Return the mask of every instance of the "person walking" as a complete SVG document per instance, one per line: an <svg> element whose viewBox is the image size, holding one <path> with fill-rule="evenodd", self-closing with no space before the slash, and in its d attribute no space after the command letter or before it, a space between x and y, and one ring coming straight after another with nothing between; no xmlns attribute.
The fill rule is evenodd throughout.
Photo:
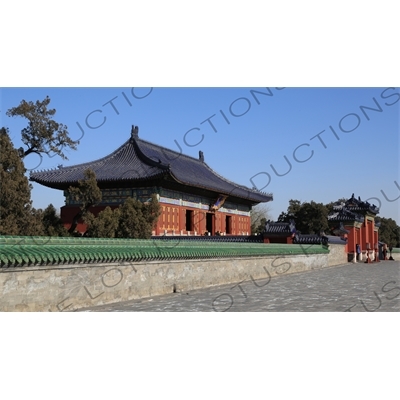
<svg viewBox="0 0 400 400"><path fill-rule="evenodd" d="M357 257L357 261L361 261L360 260L361 249L359 244L356 244L356 252L357 256L355 257Z"/></svg>

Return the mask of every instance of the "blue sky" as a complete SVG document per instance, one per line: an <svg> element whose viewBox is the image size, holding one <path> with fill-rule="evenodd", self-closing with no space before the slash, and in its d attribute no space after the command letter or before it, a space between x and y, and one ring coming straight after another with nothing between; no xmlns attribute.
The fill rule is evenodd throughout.
<svg viewBox="0 0 400 400"><path fill-rule="evenodd" d="M381 191L392 201L400 194L394 182L399 183L399 103L385 106L396 98L382 99L381 94L386 87L400 84L396 52L398 37L395 2L384 0L379 3L338 1L331 3L311 1L251 2L129 2L70 2L63 7L50 9L47 2L3 2L2 9L4 16L0 29L3 35L0 88L0 125L9 127L16 147L20 146L20 133L25 121L6 117L4 112L24 99L35 100L50 96L57 120L69 126L71 137L78 139L81 135L77 121L83 126L89 113L100 110L91 117L107 117L106 123L99 129L86 129L77 151L69 153L69 161L44 157L41 169L76 164L106 155L126 141L132 124L139 125L142 138L176 149L175 139L182 147L183 152L197 157L199 149L204 152L206 162L220 174L239 183L251 185L250 178L259 173L253 182L261 188L268 183L266 174L270 174L271 182L263 189L274 194L271 209L274 219L285 209L290 198L326 202L353 194L381 204L381 215L394 218L400 223L398 206L400 201L388 202ZM243 392L259 395L261 379L253 378L262 355L265 369L276 378L267 391L282 397L282 387L288 388L286 374L275 374L287 367L287 358L300 362L306 374L298 376L291 397L306 389L309 399L318 399L327 376L337 375L336 362L324 363L320 349L330 343L334 354L357 354L358 365L352 364L337 378L359 382L370 372L369 366L382 351L364 352L382 331L378 323L372 327L359 312L348 319L338 313L323 315L290 313L214 316L197 314L169 315L162 319L163 341L152 340L160 325L160 315L127 315L108 324L105 315L86 314L76 325L70 318L64 325L59 317L56 325L44 315L24 315L28 323L14 313L5 324L15 338L28 332L40 351L40 361L32 351L31 341L20 340L21 355L31 354L38 372L60 361L48 349L65 347L74 360L87 356L91 368L84 367L82 377L97 379L105 362L126 364L126 346L120 349L114 340L109 347L103 338L129 331L130 339L145 344L135 351L136 365L148 365L150 350L156 345L158 360L167 360L171 376L162 368L160 388L173 390L177 371L186 377L204 373L204 369L187 368L187 347L203 346L205 355L223 363L218 375L220 393L238 394L238 386L225 384L237 377ZM59 208L63 203L62 192L34 185L32 195L35 207L44 207L51 202ZM240 87L236 89L155 89L142 100L129 97L131 88L121 89L117 87L149 85L163 87ZM350 386L352 391L382 394L383 382L392 371L387 368L374 373L374 384ZM245 86L268 85L296 87L273 92L271 97L261 97L259 106ZM102 382L100 396L125 389L118 368L118 380L112 375ZM133 366L138 391L148 394L148 387L154 388L154 374L144 374ZM255 337L253 332L264 332L266 326L273 326L286 350ZM230 116L229 106L239 98L250 99L251 109L241 117ZM375 96L383 112L371 112L368 122L360 110L361 105L372 106ZM343 133L338 126L343 117L342 128L349 131L356 118L351 112L360 116L360 124L353 132ZM198 146L188 147L183 140L185 133L195 127L202 128L187 135L187 143L194 144L204 135L204 140ZM285 154L293 166L287 175L277 178L270 165L283 174L287 171ZM70 371L54 369L52 381L56 383ZM15 349L10 347L10 356L6 353L7 366L16 364ZM313 149L314 156L305 163L293 162L293 151L302 144L296 153L298 160L306 159ZM392 353L394 339L386 329L384 342ZM299 341L284 340L295 324ZM311 371L321 385L304 386ZM247 100L235 102L233 112L240 113ZM299 87L343 87L358 89L303 89ZM59 87L108 87L104 89L55 89ZM213 115L217 132L213 131L205 120ZM115 97L119 115L106 103ZM232 352L238 342L246 345L243 352ZM324 131L325 149L315 136ZM20 382L8 380L11 394ZM33 157L25 162L32 169L38 163ZM392 316L386 314L387 326L393 326ZM329 126L333 127L341 140L330 134ZM352 331L356 341L341 333ZM230 124L225 123L219 109L228 117ZM122 90L127 94L132 106L122 97ZM33 386L40 380L31 374ZM140 326L131 337L132 326ZM80 341L71 340L77 331ZM97 364L99 348L104 349Z"/></svg>
<svg viewBox="0 0 400 400"><path fill-rule="evenodd" d="M67 125L72 138L80 141L77 151L67 152L68 160L44 156L42 160L32 153L24 162L29 169L45 169L91 161L109 154L129 138L131 125L138 125L141 138L196 157L200 150L204 152L205 160L215 171L232 181L272 193L275 201L268 203L273 220L286 210L290 199L327 203L342 197L350 197L352 193L381 207L380 215L400 222L398 201L392 201L400 195L399 160L399 140L400 90L391 88L268 88L126 88L1 88L1 125L9 128L14 145L21 147L20 132L27 122L21 118L10 118L5 115L6 110L19 104L21 100L42 100L48 95L51 99L51 107L57 110L55 120ZM33 183L32 199L36 208L45 208L50 202L59 209L64 203L62 192ZM383 110L375 111L363 107Z"/></svg>

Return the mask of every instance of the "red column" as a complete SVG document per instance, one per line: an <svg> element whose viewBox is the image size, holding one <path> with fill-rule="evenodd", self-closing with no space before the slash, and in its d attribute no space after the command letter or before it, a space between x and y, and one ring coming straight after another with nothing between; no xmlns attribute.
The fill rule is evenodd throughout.
<svg viewBox="0 0 400 400"><path fill-rule="evenodd" d="M375 249L375 244L376 244L375 240L374 227L374 221L371 221L370 224L371 237L371 241L375 242L374 243L373 245Z"/></svg>
<svg viewBox="0 0 400 400"><path fill-rule="evenodd" d="M179 230L178 234L180 235L181 231L184 231L185 229L184 223L186 222L185 211L186 210L182 207L179 207Z"/></svg>
<svg viewBox="0 0 400 400"><path fill-rule="evenodd" d="M162 223L162 216L161 214L156 224L155 231L155 235L159 235L160 230L160 226Z"/></svg>
<svg viewBox="0 0 400 400"><path fill-rule="evenodd" d="M206 213L207 212L203 211L202 212L199 223L199 228L200 234L204 234L204 233L206 230Z"/></svg>
<svg viewBox="0 0 400 400"><path fill-rule="evenodd" d="M367 223L367 221L365 220L361 228L362 240L362 250L364 250L366 249L366 245L368 241Z"/></svg>

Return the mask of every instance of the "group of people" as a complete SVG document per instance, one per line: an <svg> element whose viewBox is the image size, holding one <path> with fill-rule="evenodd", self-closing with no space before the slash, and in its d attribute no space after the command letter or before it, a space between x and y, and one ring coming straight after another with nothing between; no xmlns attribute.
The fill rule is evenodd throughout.
<svg viewBox="0 0 400 400"><path fill-rule="evenodd" d="M382 246L381 244L382 250L383 260L388 260L387 255L388 249L387 244L383 244ZM360 256L362 252L359 244L356 244L356 247L357 261L359 261L361 256ZM390 255L392 252L392 246L390 246L389 249ZM393 259L391 255L390 256L389 260L391 260Z"/></svg>

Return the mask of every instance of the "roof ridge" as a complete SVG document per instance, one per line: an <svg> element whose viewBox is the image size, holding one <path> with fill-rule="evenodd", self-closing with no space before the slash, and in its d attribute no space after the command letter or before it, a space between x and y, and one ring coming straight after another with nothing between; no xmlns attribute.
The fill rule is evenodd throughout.
<svg viewBox="0 0 400 400"><path fill-rule="evenodd" d="M138 138L132 138L132 144L134 148L136 154L143 162L152 167L159 168L164 171L169 170L169 165L164 164L159 158L158 162L150 157L142 150L137 142Z"/></svg>
<svg viewBox="0 0 400 400"><path fill-rule="evenodd" d="M178 153L177 151L173 150L152 142L140 138L136 138L133 140L144 142L145 144L149 144L157 148L171 152L180 156L186 157L188 159L195 161L201 165L203 165L211 172L216 176L225 182L236 187L228 194L231 194L236 188L240 188L246 191L256 194L265 195L271 197L273 197L272 193L268 193L253 189L241 184L232 181L224 177L218 173L206 163L206 162L192 156L187 155L182 152ZM178 182L180 181L171 171L171 173ZM138 144L139 148L141 146Z"/></svg>
<svg viewBox="0 0 400 400"><path fill-rule="evenodd" d="M180 156L184 156L185 157L196 161L200 163L206 163L197 158L186 154L182 152L180 152L180 153L176 151L163 146L157 144L140 138L139 138L134 140L138 141L142 141L143 142L159 148L162 149L172 152Z"/></svg>

